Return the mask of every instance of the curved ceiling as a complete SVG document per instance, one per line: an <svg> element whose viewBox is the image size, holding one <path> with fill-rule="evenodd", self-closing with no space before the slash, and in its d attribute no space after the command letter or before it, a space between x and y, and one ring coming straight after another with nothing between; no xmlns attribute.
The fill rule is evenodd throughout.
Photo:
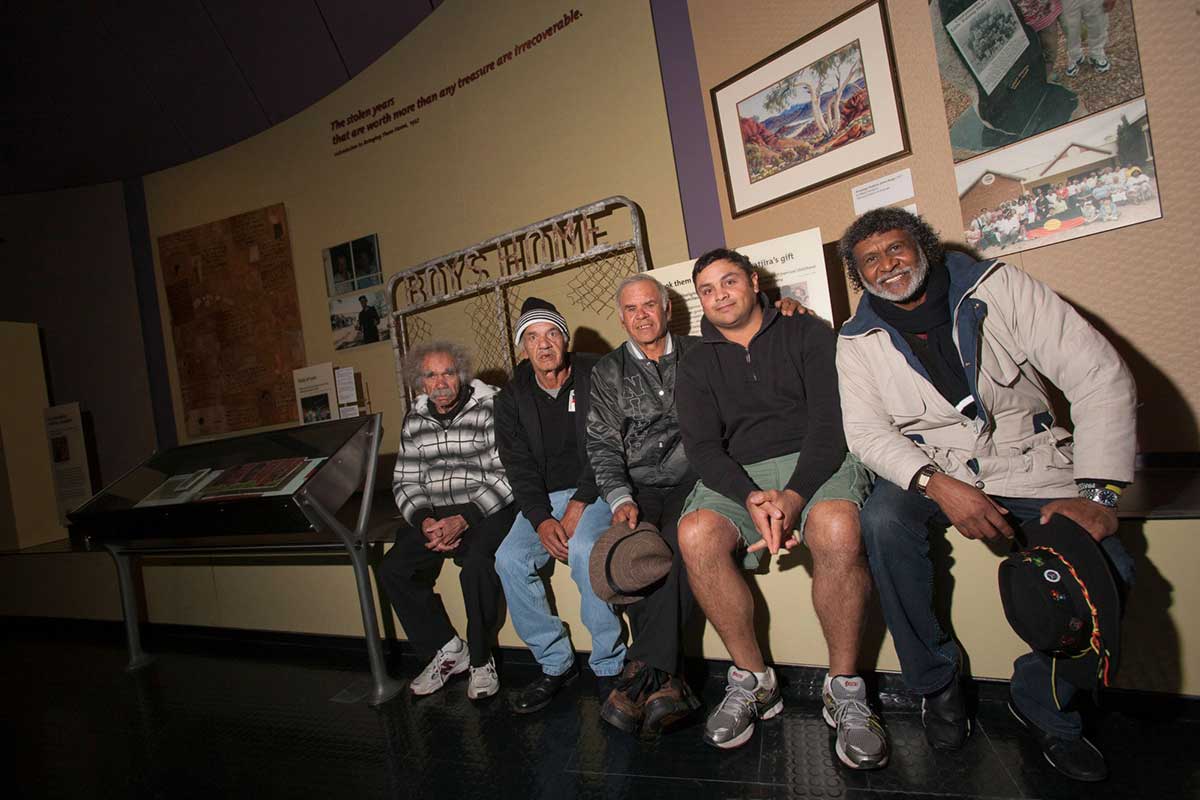
<svg viewBox="0 0 1200 800"><path fill-rule="evenodd" d="M0 193L32 192L132 178L206 155L256 134L289 117L340 87L399 41L440 4L441 0L138 0L100 4L83 0L40 0L34 3L6 3L4 15L4 74L0 79L7 101L0 113Z"/></svg>

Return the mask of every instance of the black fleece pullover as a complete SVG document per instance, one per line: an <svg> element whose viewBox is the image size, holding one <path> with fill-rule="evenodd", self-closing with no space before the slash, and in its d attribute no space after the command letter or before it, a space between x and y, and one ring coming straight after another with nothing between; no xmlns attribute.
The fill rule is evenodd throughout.
<svg viewBox="0 0 1200 800"><path fill-rule="evenodd" d="M686 456L707 486L742 504L757 487L740 466L791 453L800 453L799 461L785 488L793 489L807 501L840 466L846 453L835 362L835 335L823 321L808 315L783 316L760 295L763 323L747 349L728 340L706 319L701 322L702 341L688 352L681 363L676 392L680 425Z"/></svg>

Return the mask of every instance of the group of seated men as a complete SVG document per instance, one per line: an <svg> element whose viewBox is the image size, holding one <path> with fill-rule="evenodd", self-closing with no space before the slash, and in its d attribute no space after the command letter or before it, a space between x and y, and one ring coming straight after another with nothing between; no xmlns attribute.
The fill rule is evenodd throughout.
<svg viewBox="0 0 1200 800"><path fill-rule="evenodd" d="M699 338L668 333L671 304L665 289L648 275L631 275L616 288L616 309L628 340L603 357L569 352L569 324L552 304L530 297L515 326L515 345L526 356L503 391L474 379L459 346L441 342L412 349L407 366L417 397L404 420L392 487L404 521L381 568L381 581L413 648L432 659L410 685L413 695L431 694L465 671L472 700L496 695L500 684L491 650L504 598L515 629L542 668L542 675L509 697L514 712L536 713L580 673L567 629L551 608L540 572L552 558L567 564L580 593L580 617L592 636L589 663L603 695L602 719L626 732L652 737L692 716L700 704L681 673L681 634L699 607L732 658L724 697L707 713L703 741L723 749L749 742L758 723L782 712L781 685L756 636L754 598L742 570L803 543L812 556L812 605L829 649L822 716L836 732L836 755L848 768L879 769L890 759L886 730L870 704L859 669L859 643L874 586L909 688L921 695L926 738L935 749L959 749L970 734L959 648L934 615L930 528L953 526L963 537L1003 542L1021 525L1067 520L1128 585L1133 563L1117 538L1116 500L1134 475L1135 390L1130 374L1112 346L1055 292L1014 267L944 250L926 222L900 209L878 209L859 217L844 233L839 250L852 284L867 293L838 333L791 302L769 304L752 262L734 250L716 249L697 260L691 275L704 313ZM1080 715L1069 704L1077 688L1054 672L1054 656L1034 650L1015 662L1010 707L1055 767L1080 781L1105 778L1105 759L1082 734ZM633 640L627 648L613 599L627 593L596 560L649 535L670 562L658 579L623 598ZM458 565L467 621L466 642L458 636L433 586L447 557ZM1041 373L1070 401L1074 435L1056 424ZM777 627L805 608L797 605L772 614Z"/></svg>

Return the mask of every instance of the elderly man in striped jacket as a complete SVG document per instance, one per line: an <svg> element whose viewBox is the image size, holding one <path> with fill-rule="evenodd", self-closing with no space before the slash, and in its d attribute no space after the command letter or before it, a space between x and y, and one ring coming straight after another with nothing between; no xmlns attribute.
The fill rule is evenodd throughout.
<svg viewBox="0 0 1200 800"><path fill-rule="evenodd" d="M406 359L405 371L418 394L405 417L393 480L393 492L404 521L380 569L380 579L410 642L420 655L433 657L410 685L413 695L428 695L442 688L454 676L470 670L467 694L472 701L492 696L500 689L490 645L499 623L502 588L495 567L495 552L512 526L516 512L511 488L496 449L493 405L497 389L471 377L469 361L463 348L451 343L437 342L416 347ZM433 586L447 557L460 566L460 581L468 619L466 643L457 635Z"/></svg>

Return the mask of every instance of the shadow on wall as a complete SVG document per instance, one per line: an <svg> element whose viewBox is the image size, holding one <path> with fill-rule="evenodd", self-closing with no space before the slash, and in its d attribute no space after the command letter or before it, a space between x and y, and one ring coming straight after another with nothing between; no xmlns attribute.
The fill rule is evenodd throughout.
<svg viewBox="0 0 1200 800"><path fill-rule="evenodd" d="M1200 432L1195 414L1175 383L1125 338L1111 328L1103 318L1074 302L1064 295L1080 314L1112 343L1131 370L1137 386L1139 409L1137 425L1138 453L1161 451L1176 452L1192 452L1200 450Z"/></svg>
<svg viewBox="0 0 1200 800"><path fill-rule="evenodd" d="M1137 449L1139 453L1164 451L1169 452L1194 452L1200 450L1200 431L1195 414L1175 383L1150 360L1097 314L1075 302L1058 287L1051 287L1072 306L1115 347L1133 374L1137 387L1139 402L1137 429ZM1069 420L1069 403L1053 384L1049 384L1055 417L1060 420ZM977 252L962 244L954 242L942 242L945 252L961 252L977 260L984 260Z"/></svg>
<svg viewBox="0 0 1200 800"><path fill-rule="evenodd" d="M1123 523L1119 536L1136 563L1135 585L1129 593L1122 623L1122 661L1118 666L1117 681L1121 686L1140 690L1179 694L1182 688L1182 658L1179 631L1169 615L1173 602L1174 588L1148 557L1148 541L1144 531L1144 521Z"/></svg>
<svg viewBox="0 0 1200 800"><path fill-rule="evenodd" d="M594 329L586 327L577 327L572 337L572 352L590 353L600 355L606 354L615 348L604 336Z"/></svg>

